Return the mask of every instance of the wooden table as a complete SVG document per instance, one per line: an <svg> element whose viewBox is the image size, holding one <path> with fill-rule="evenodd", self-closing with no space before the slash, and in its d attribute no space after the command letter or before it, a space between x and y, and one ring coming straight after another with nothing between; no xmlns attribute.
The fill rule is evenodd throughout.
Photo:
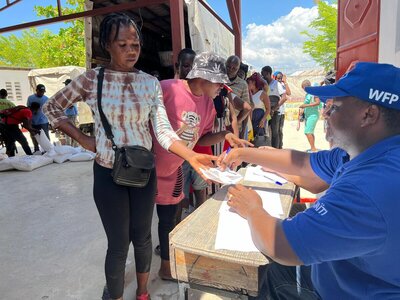
<svg viewBox="0 0 400 300"><path fill-rule="evenodd" d="M269 263L269 259L259 252L245 252L225 250L215 250L214 248L218 223L218 212L221 204L224 199L227 192L227 186L221 189L194 212L181 222L170 234L170 256L172 276L180 281L191 283L198 285L211 287L246 295L254 296L258 295L259 285L259 273L262 268ZM295 184L289 183L280 186L270 183L261 183L245 181L241 183L247 186L258 187L270 191L275 191L279 192L285 217L289 215L295 191Z"/></svg>

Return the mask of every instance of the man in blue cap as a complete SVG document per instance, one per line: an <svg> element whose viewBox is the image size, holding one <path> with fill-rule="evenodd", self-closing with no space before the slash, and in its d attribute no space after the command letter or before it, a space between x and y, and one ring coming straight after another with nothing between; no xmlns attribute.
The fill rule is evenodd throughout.
<svg viewBox="0 0 400 300"><path fill-rule="evenodd" d="M229 188L229 205L248 221L254 241L259 250L276 262L269 265L259 299L400 299L400 262L398 255L400 248L400 218L398 214L400 207L398 197L400 190L400 69L392 65L360 62L334 85L306 88L307 92L323 100L333 98L332 104L327 109L324 114L328 126L326 136L333 146L332 150L309 154L300 151L271 149L265 150L244 148L234 149L223 159L219 159L221 166L238 165L243 161L258 164L281 173L298 185L314 193L327 189L326 193L310 208L292 218L281 220L270 216L262 207L261 200L255 192L240 185Z"/></svg>

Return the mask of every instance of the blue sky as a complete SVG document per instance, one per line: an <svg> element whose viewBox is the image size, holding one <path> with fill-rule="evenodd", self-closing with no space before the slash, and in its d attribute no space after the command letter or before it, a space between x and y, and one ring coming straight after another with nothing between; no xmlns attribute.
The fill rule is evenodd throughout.
<svg viewBox="0 0 400 300"><path fill-rule="evenodd" d="M242 0L243 60L252 65L257 69L262 66L268 64L283 71L292 72L297 70L313 68L316 64L308 56L303 54L301 48L305 38L300 35L300 31L308 29L308 24L316 15L315 0L282 0L278 1L258 0ZM38 19L33 9L34 5L46 6L47 5L56 5L56 0L26 0L18 3L7 9L0 12L0 27L10 26L20 23L33 21ZM207 0L210 6L230 25L229 15L225 0ZM57 31L63 23L42 26L38 29L49 29L53 31ZM6 0L0 0L1 6L5 5ZM60 1L65 5L65 0ZM16 30L13 34L19 34Z"/></svg>

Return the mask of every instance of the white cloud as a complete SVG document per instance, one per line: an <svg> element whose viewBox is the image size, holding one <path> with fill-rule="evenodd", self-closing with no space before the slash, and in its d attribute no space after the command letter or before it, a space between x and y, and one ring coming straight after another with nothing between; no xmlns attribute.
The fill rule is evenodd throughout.
<svg viewBox="0 0 400 300"><path fill-rule="evenodd" d="M318 16L317 6L310 8L295 7L289 14L281 17L271 24L263 25L258 25L253 23L246 26L246 30L243 39L243 58L244 62L252 64L258 72L264 65L269 65L275 70L280 70L286 73L291 73L298 70L303 70L318 67L315 61L308 55L302 51L303 43L307 38L299 33L305 30L311 31L309 27L310 22Z"/></svg>

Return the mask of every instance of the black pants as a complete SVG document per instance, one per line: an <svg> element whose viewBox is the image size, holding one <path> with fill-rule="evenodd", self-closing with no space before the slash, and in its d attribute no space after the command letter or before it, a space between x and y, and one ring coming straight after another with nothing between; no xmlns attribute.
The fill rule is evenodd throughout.
<svg viewBox="0 0 400 300"><path fill-rule="evenodd" d="M176 215L178 207L178 204L170 205L160 205L156 205L157 210L157 214L159 219L158 230L160 246L160 257L165 260L169 260L169 233L173 230L176 225Z"/></svg>
<svg viewBox="0 0 400 300"><path fill-rule="evenodd" d="M15 143L16 141L20 144L24 151L27 155L32 155L32 152L30 148L27 140L20 129L18 125L5 125L6 139L6 152L9 157L15 156L16 146L15 148Z"/></svg>
<svg viewBox="0 0 400 300"><path fill-rule="evenodd" d="M280 142L280 138L279 129L281 116L278 111L275 111L270 121L271 131L271 141L272 147L277 148L279 148Z"/></svg>
<svg viewBox="0 0 400 300"><path fill-rule="evenodd" d="M259 300L263 299L280 300L293 300L297 299L306 300L317 300L321 298L318 295L314 290L311 280L311 267L307 266L284 266L274 262L266 266L266 267L261 278L261 288L258 297L250 297L249 299Z"/></svg>
<svg viewBox="0 0 400 300"><path fill-rule="evenodd" d="M134 249L136 272L143 273L149 272L151 263L152 255L151 227L154 205L154 200L156 189L156 176L155 169L152 173L148 185L143 188L134 188L118 185L113 182L111 175L112 170L101 166L95 162L93 167L94 175L94 199L98 210L107 236L108 246L105 262L105 272L108 290L110 294L111 298L119 298L123 295L125 267L130 242L132 242Z"/></svg>
<svg viewBox="0 0 400 300"><path fill-rule="evenodd" d="M283 129L285 117L285 114L281 114L279 119L278 134L279 143L278 144L278 148L281 149L283 148Z"/></svg>
<svg viewBox="0 0 400 300"><path fill-rule="evenodd" d="M49 131L49 123L44 123L46 124L32 125L33 128L38 129L38 130L43 129L48 139L50 140ZM34 147L34 152L39 151L39 145L36 139L32 134L31 137Z"/></svg>

